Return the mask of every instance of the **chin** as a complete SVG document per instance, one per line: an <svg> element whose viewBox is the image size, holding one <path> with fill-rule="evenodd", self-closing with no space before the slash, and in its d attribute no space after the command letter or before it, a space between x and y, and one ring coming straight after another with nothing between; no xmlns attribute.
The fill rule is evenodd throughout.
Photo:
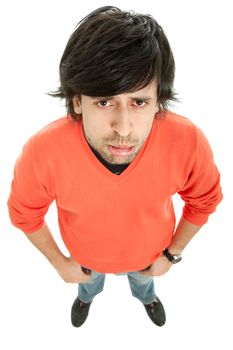
<svg viewBox="0 0 233 350"><path fill-rule="evenodd" d="M134 156L132 155L129 157L114 157L114 159L108 160L109 163L118 165L122 164L126 164L131 163L136 156L135 154Z"/></svg>
<svg viewBox="0 0 233 350"><path fill-rule="evenodd" d="M111 153L107 152L99 152L99 153L105 161L106 161L111 164L119 165L124 164L128 164L132 162L137 155L139 151L138 149L136 150L135 150L133 154L126 156L120 156L112 155Z"/></svg>

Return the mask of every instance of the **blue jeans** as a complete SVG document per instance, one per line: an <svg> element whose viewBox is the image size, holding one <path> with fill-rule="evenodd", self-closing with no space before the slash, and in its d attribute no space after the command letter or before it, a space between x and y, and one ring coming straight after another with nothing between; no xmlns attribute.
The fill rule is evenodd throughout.
<svg viewBox="0 0 233 350"><path fill-rule="evenodd" d="M137 272L130 272L126 273L120 273L116 275L127 275L132 295L138 299L144 304L151 304L156 297L154 287L154 282L152 276L145 276ZM80 300L86 303L90 303L94 298L98 294L103 291L104 287L105 278L105 274L99 273L92 270L91 275L91 279L86 283L82 283L78 285L78 296Z"/></svg>

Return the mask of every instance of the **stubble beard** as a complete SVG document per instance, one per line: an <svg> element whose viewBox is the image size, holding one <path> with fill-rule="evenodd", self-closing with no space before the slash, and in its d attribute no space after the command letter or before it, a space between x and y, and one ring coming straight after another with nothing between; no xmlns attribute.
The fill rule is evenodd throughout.
<svg viewBox="0 0 233 350"><path fill-rule="evenodd" d="M87 140L91 147L97 152L98 152L101 157L106 161L111 164L128 164L132 162L140 151L146 139L146 138L141 142L135 139L134 140L129 138L130 137L118 138L107 138L103 139L103 143L101 144L102 143L93 142L91 138L90 137L86 137ZM131 145L133 144L135 148L132 154L131 155L122 157L114 155L109 152L107 144L108 145L127 145L127 144Z"/></svg>

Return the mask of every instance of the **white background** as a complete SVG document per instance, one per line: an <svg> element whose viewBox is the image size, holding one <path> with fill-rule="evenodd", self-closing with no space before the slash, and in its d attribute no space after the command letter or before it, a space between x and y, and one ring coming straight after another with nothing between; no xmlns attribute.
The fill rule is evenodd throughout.
<svg viewBox="0 0 233 350"><path fill-rule="evenodd" d="M1 2L0 33L1 37L0 74L1 117L0 136L0 268L1 272L0 323L0 345L1 349L100 349L173 349L177 350L213 348L232 349L232 237L232 148L232 61L232 17L229 0L215 1L144 0L112 1L41 1L9 1ZM208 222L185 250L183 261L166 275L155 279L157 294L163 302L167 313L167 324L161 328L155 326L149 319L139 301L131 296L126 277L111 275L107 276L104 292L96 298L91 307L88 319L83 327L76 329L70 324L70 308L76 295L76 286L65 284L46 260L26 239L22 233L10 224L6 206L15 161L27 139L43 126L65 114L63 104L56 99L46 96L46 92L56 89L58 85L58 65L67 40L79 20L93 10L104 5L114 5L126 10L152 14L163 27L169 39L176 61L176 76L175 85L182 103L174 106L173 110L189 118L201 128L208 138L215 155L215 160L221 173L224 199ZM55 206L50 208L47 220L62 250L67 252L59 236ZM183 204L179 198L175 198L176 211L179 216Z"/></svg>

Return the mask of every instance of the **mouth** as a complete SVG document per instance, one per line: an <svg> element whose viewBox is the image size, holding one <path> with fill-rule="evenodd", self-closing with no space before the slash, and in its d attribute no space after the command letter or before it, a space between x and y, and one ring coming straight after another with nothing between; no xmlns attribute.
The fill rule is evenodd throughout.
<svg viewBox="0 0 233 350"><path fill-rule="evenodd" d="M133 153L135 146L123 145L118 145L114 146L112 145L108 145L108 149L111 154L118 156L127 156Z"/></svg>

